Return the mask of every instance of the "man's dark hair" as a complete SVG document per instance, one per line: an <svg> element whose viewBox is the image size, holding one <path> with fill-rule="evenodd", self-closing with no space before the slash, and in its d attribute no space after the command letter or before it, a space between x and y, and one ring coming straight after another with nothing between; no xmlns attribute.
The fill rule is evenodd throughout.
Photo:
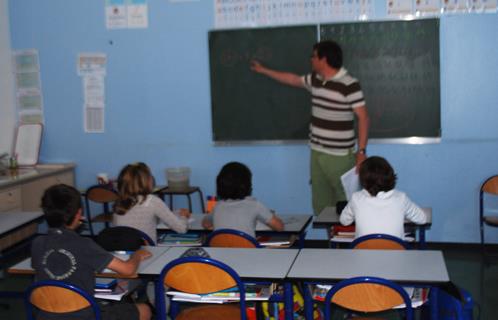
<svg viewBox="0 0 498 320"><path fill-rule="evenodd" d="M217 177L216 183L217 189L217 196L222 200L232 199L233 200L239 200L251 195L252 191L252 174L248 167L241 163L237 162L231 162L224 165Z"/></svg>
<svg viewBox="0 0 498 320"><path fill-rule="evenodd" d="M343 62L343 55L341 47L337 43L333 41L328 40L326 41L322 41L317 43L313 46L313 50L315 50L319 59L326 57L327 64L331 67L338 69L342 68Z"/></svg>
<svg viewBox="0 0 498 320"><path fill-rule="evenodd" d="M397 177L393 169L386 159L381 157L373 156L368 158L361 164L359 176L362 187L368 191L372 196L376 196L378 192L382 191L386 192L392 190L395 186Z"/></svg>
<svg viewBox="0 0 498 320"><path fill-rule="evenodd" d="M58 228L63 227L72 223L78 210L82 208L81 195L74 187L63 184L59 184L49 187L45 191L41 201L41 207L44 213L48 226L54 228Z"/></svg>

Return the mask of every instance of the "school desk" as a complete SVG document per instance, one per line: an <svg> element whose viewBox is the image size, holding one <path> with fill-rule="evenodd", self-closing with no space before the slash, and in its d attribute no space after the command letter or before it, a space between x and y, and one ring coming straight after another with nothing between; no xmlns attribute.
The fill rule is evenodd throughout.
<svg viewBox="0 0 498 320"><path fill-rule="evenodd" d="M384 278L401 284L430 286L448 282L449 278L444 259L441 251L421 250L381 250L317 249L301 249L287 276L290 280L320 283L332 283L358 276L368 276ZM312 319L312 306L305 306L307 319ZM310 295L309 290L304 290L305 295ZM436 301L431 301L433 307Z"/></svg>
<svg viewBox="0 0 498 320"><path fill-rule="evenodd" d="M330 235L330 228L335 225L341 225L340 221L339 214L336 213L336 207L325 207L322 211L318 216L314 217L313 224L313 228L323 228L327 229L328 234ZM422 249L426 247L425 232L426 228L431 226L432 222L432 208L428 207L421 208L428 217L428 223L419 225L408 221L404 222L406 226L415 226L418 230L418 235L419 247Z"/></svg>
<svg viewBox="0 0 498 320"><path fill-rule="evenodd" d="M29 257L14 265L7 270L9 274L26 275L34 275L34 270L31 266L31 257ZM153 263L157 259L163 255L170 247L159 247L147 246L143 248L151 252L152 256L145 260L141 261L139 269L144 268ZM137 274L130 276L122 276L108 269L104 269L101 273L96 274L97 277L122 278L136 278L139 272L137 270ZM126 259L127 255L117 254L117 256Z"/></svg>
<svg viewBox="0 0 498 320"><path fill-rule="evenodd" d="M0 277L3 277L3 259L4 251L7 252L10 247L34 235L37 231L38 224L42 219L43 214L41 211L29 212L24 212L4 212L0 213Z"/></svg>
<svg viewBox="0 0 498 320"><path fill-rule="evenodd" d="M43 214L41 211L29 212L24 212L6 212L0 213L0 251L23 240L24 233L29 233L28 236L35 233L37 228L37 221L42 219Z"/></svg>
<svg viewBox="0 0 498 320"><path fill-rule="evenodd" d="M220 248L204 247L211 258L218 260L228 265L234 269L243 281L249 282L260 281L278 282L284 284L284 301L286 313L286 319L293 319L292 309L293 303L292 286L289 282L285 281L287 274L299 251L298 249L268 249L260 248L256 249L238 248ZM138 272L140 276L144 276L156 278L166 264L179 257L190 248L180 247L172 247L147 266L140 267Z"/></svg>
<svg viewBox="0 0 498 320"><path fill-rule="evenodd" d="M256 230L257 235L299 235L299 248L303 248L307 228L311 221L313 215L305 214L286 214L284 215L279 215L284 224L284 231L275 231L263 223L257 221ZM211 230L205 229L202 225L202 220L205 216L205 214L193 214L192 213L188 231L206 234L211 232ZM161 222L158 224L157 229L158 233L170 231L170 227Z"/></svg>

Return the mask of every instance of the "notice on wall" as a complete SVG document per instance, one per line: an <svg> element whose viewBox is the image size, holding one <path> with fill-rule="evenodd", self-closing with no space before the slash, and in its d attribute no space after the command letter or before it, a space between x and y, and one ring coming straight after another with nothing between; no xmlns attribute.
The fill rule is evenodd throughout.
<svg viewBox="0 0 498 320"><path fill-rule="evenodd" d="M43 99L41 85L39 60L38 51L35 49L29 49L27 50L21 50L13 52L13 69L15 73L16 87L17 106L19 122L25 124L41 124L44 122L43 109Z"/></svg>
<svg viewBox="0 0 498 320"><path fill-rule="evenodd" d="M413 5L412 0L387 0L387 14L391 16L405 16L413 14Z"/></svg>
<svg viewBox="0 0 498 320"><path fill-rule="evenodd" d="M148 8L146 0L128 0L127 12L128 28L148 28Z"/></svg>
<svg viewBox="0 0 498 320"><path fill-rule="evenodd" d="M107 61L106 54L102 53L79 53L77 60L77 71L78 75L82 76L93 75L99 74L105 76L106 70L106 63Z"/></svg>
<svg viewBox="0 0 498 320"><path fill-rule="evenodd" d="M118 29L127 28L127 16L126 9L125 0L106 0L105 12L106 20L106 25L107 29Z"/></svg>
<svg viewBox="0 0 498 320"><path fill-rule="evenodd" d="M148 28L148 6L146 0L106 0L105 5L106 27L109 29L140 28Z"/></svg>
<svg viewBox="0 0 498 320"><path fill-rule="evenodd" d="M415 3L415 11L417 15L434 15L439 14L441 10L440 1L441 0L417 0Z"/></svg>
<svg viewBox="0 0 498 320"><path fill-rule="evenodd" d="M335 20L343 20L347 19L360 20L364 20L373 15L374 9L373 0L337 0L331 1L313 0L214 0L215 20L215 24L217 28L276 25L328 22Z"/></svg>
<svg viewBox="0 0 498 320"><path fill-rule="evenodd" d="M77 74L82 76L83 100L83 123L84 131L88 133L103 133L105 129L104 114L105 116L105 81L107 58L106 54L102 53L79 53L77 60Z"/></svg>

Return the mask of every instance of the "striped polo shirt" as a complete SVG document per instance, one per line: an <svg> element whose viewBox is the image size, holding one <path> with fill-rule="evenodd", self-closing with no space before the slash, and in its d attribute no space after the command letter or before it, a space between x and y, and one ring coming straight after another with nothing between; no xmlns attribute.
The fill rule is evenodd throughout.
<svg viewBox="0 0 498 320"><path fill-rule="evenodd" d="M364 106L365 102L363 94L358 80L350 76L345 68L341 68L336 75L327 80L323 80L319 74L315 73L309 74L301 77L303 83L306 89L310 90L312 97L312 107L310 129L310 145L312 149L321 152L334 155L346 155L355 146L354 115L353 108Z"/></svg>

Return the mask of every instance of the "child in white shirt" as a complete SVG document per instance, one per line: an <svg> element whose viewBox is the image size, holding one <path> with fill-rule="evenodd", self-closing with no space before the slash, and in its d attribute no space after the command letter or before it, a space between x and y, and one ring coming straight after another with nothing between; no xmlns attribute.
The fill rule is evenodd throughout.
<svg viewBox="0 0 498 320"><path fill-rule="evenodd" d="M405 219L418 224L423 224L427 222L427 217L423 211L415 204L411 201L405 193L394 189L396 181L396 175L392 167L384 158L374 156L368 158L361 164L359 176L361 185L364 189L354 193L351 199L340 215L340 222L344 225L349 225L355 222L356 226L355 237L357 238L365 235L377 233L388 234L402 239L404 235L404 225Z"/></svg>

